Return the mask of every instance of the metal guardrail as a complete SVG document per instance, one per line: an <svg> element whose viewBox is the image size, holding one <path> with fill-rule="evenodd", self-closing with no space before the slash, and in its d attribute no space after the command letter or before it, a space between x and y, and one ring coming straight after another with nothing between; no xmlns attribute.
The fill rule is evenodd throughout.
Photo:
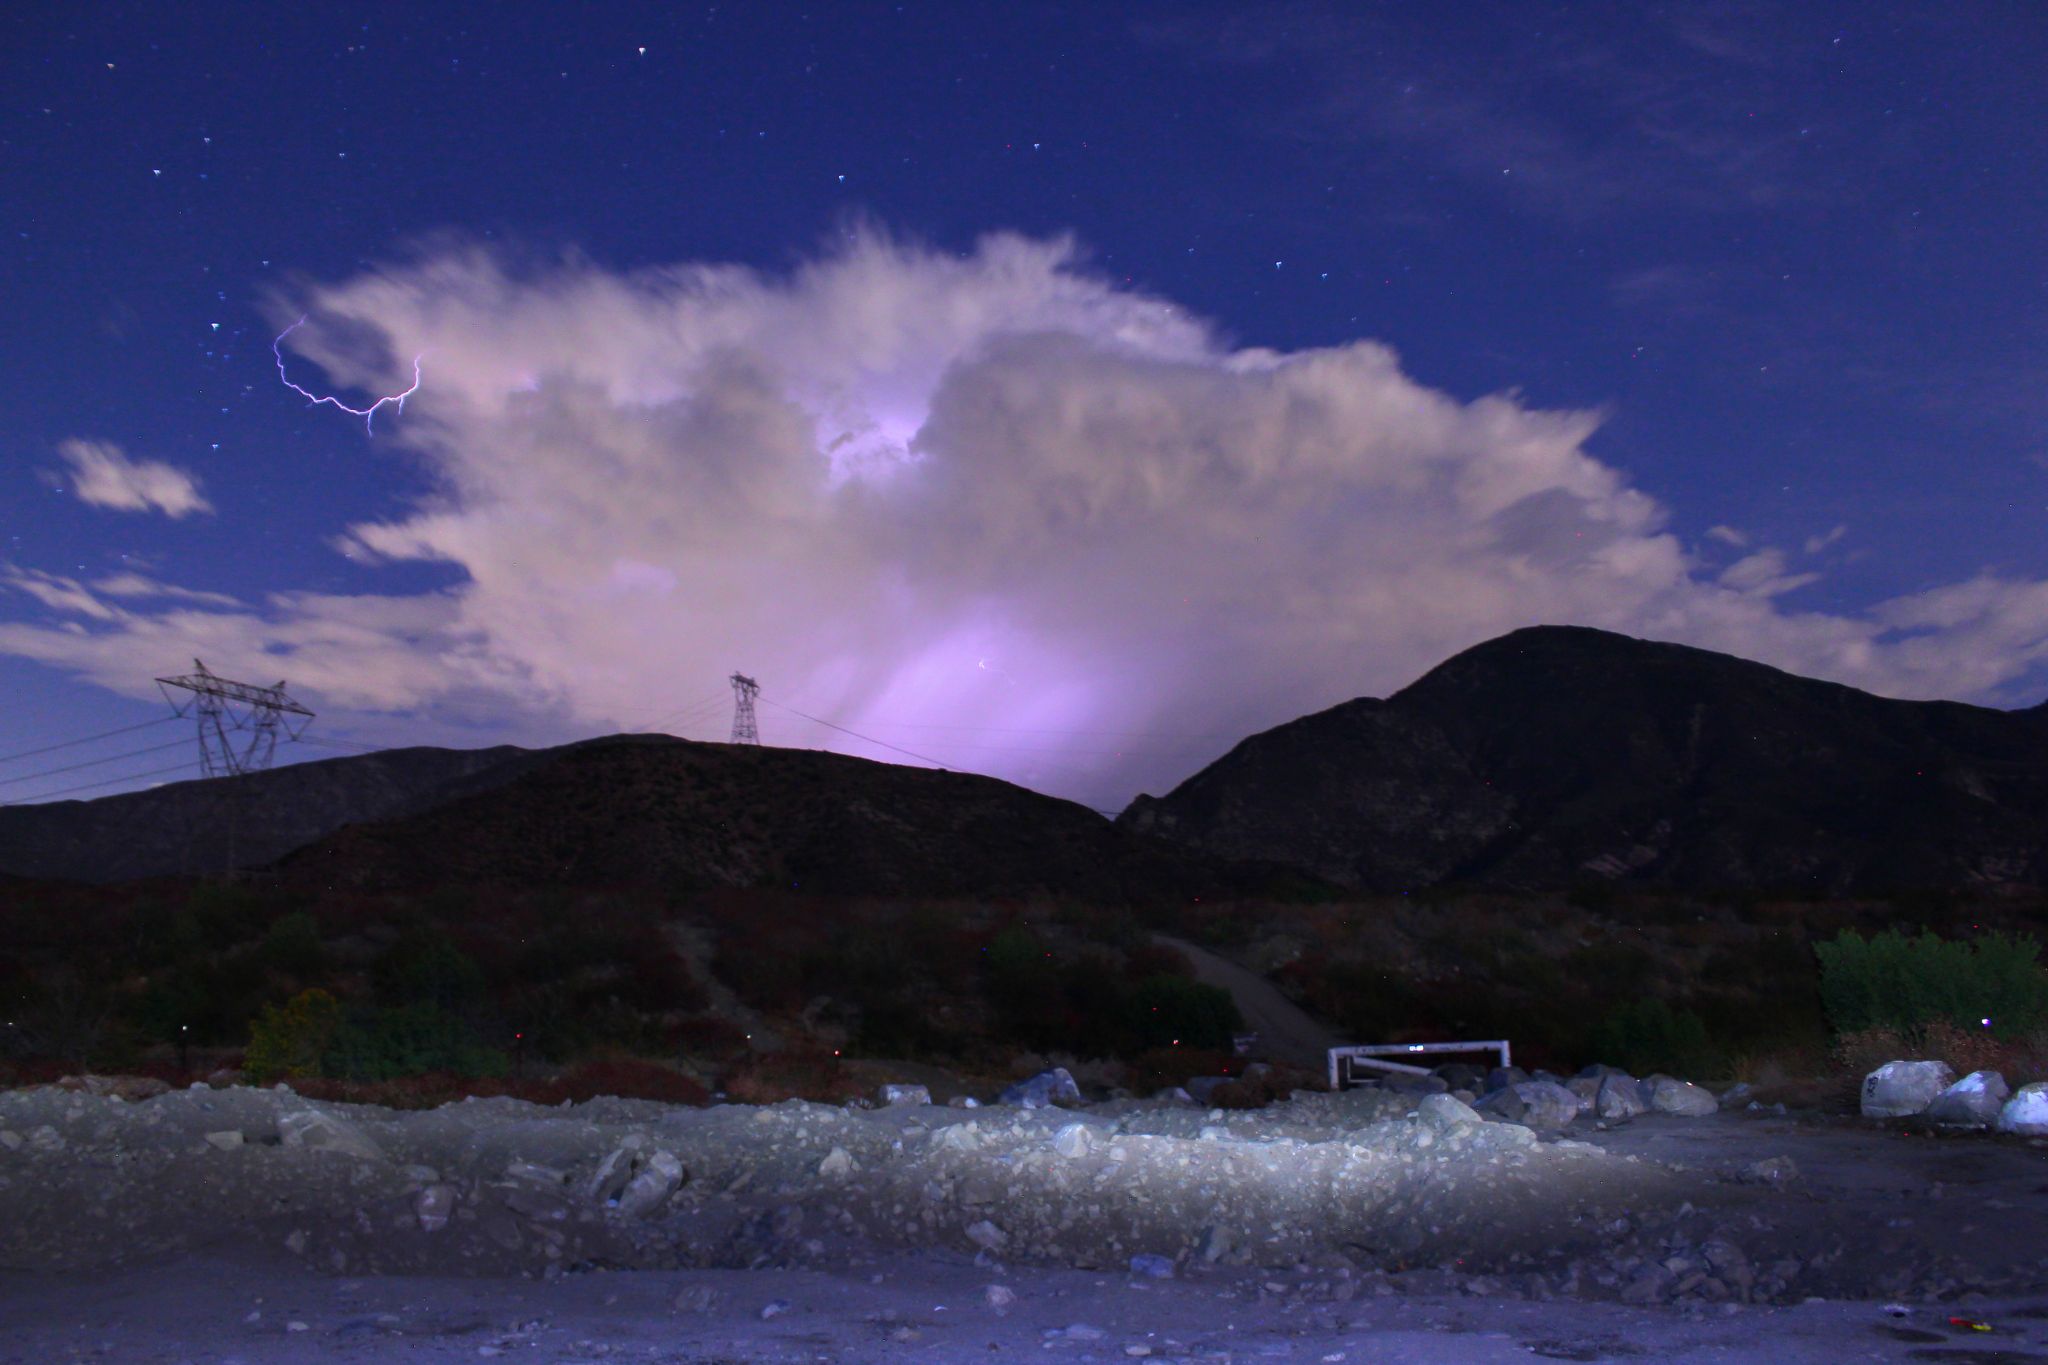
<svg viewBox="0 0 2048 1365"><path fill-rule="evenodd" d="M1391 1057L1409 1055L1435 1055L1492 1051L1497 1053L1500 1067L1512 1065L1509 1040L1474 1041L1407 1044L1354 1045L1328 1049L1329 1080L1331 1091L1341 1091L1351 1082L1350 1069L1355 1066L1391 1073L1421 1075L1429 1074L1429 1068L1384 1059Z"/></svg>

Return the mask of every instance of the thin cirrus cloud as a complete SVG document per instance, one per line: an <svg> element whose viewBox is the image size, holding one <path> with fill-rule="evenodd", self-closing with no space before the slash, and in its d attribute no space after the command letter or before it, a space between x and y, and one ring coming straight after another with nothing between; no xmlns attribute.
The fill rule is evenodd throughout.
<svg viewBox="0 0 2048 1365"><path fill-rule="evenodd" d="M1710 534L1747 552L1736 563L1681 543L1660 504L1586 450L1598 414L1538 409L1511 395L1462 401L1409 379L1392 349L1371 341L1288 352L1234 346L1172 302L1119 287L1091 271L1069 243L995 235L962 256L863 234L783 276L712 264L624 274L574 260L516 271L489 250L459 246L310 291L293 345L340 383L378 392L424 350L427 380L390 431L428 468L438 492L404 516L334 529L337 546L358 558L458 566L459 586L407 595L277 593L249 605L15 571L3 583L28 610L0 624L0 651L36 658L138 696L165 661L197 653L225 672L290 676L295 692L328 709L542 716L564 733L619 728L716 691L735 668L761 679L765 740L903 758L804 720L814 716L938 761L1109 805L1180 779L1245 733L1359 694L1391 692L1456 650L1524 624L1567 621L1715 648L1896 695L2000 698L2048 652L2048 584L1986 576L1843 615L1790 605L1812 570L1728 527Z"/></svg>
<svg viewBox="0 0 2048 1365"><path fill-rule="evenodd" d="M203 495L195 475L162 461L130 459L118 444L70 438L57 447L74 496L88 505L117 511L159 512L173 519L211 512L215 509Z"/></svg>

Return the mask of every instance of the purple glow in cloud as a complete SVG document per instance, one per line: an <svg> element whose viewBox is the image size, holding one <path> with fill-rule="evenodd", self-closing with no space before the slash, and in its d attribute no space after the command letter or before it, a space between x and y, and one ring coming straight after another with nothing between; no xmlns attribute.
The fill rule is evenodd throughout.
<svg viewBox="0 0 2048 1365"><path fill-rule="evenodd" d="M404 401L420 387L423 352L414 357L414 378L412 384L402 392L381 397L366 408L353 408L331 395L317 395L289 379L281 349L281 342L309 319L304 315L273 340L273 351L280 379L284 385L308 399L311 405L332 405L349 414L364 417L367 430L373 431L373 414L386 403L395 403L402 414Z"/></svg>

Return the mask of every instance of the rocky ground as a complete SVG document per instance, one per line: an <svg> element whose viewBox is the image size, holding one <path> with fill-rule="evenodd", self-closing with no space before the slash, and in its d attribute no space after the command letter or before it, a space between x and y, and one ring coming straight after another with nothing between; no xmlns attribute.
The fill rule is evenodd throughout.
<svg viewBox="0 0 2048 1365"><path fill-rule="evenodd" d="M486 1099L417 1114L312 1102L284 1089L194 1088L135 1101L49 1087L0 1093L0 1360L299 1361L331 1358L728 1361L980 1359L1026 1350L1065 1359L1529 1360L2048 1360L2048 1143L1744 1108L1698 1117L1652 1112L1606 1127L1582 1116L1558 1134L1483 1118L1451 1098L1375 1089L1298 1096L1260 1111L1217 1111L1174 1100L1122 1100L1067 1109L779 1106L694 1109L611 1099L557 1109Z"/></svg>

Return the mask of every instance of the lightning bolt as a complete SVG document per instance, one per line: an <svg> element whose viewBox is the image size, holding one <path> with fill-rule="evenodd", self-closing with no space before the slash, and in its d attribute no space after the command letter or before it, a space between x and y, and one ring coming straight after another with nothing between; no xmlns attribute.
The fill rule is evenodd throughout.
<svg viewBox="0 0 2048 1365"><path fill-rule="evenodd" d="M395 403L402 414L404 401L420 388L423 352L415 356L413 363L414 377L411 386L402 392L381 397L366 408L351 407L334 396L316 394L289 379L281 346L284 339L307 322L307 316L302 316L273 340L273 351L280 380L285 386L307 399L310 405L331 405L346 413L365 418L366 430L373 432L373 417L375 412L387 403Z"/></svg>

